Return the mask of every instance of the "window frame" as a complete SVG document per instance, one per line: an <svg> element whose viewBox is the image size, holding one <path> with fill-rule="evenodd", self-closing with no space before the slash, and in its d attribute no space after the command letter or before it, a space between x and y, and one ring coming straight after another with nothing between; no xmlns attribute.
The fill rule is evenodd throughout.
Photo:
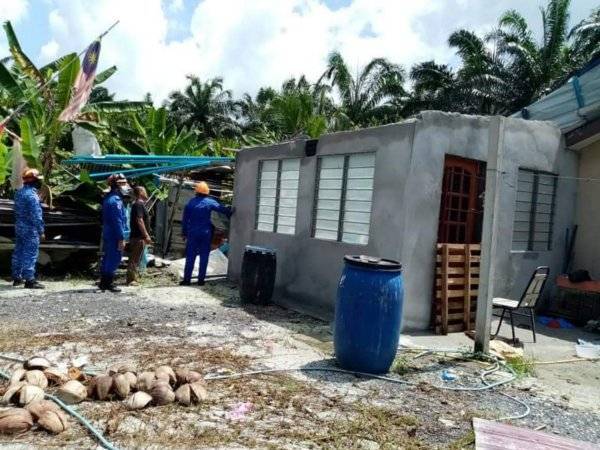
<svg viewBox="0 0 600 450"><path fill-rule="evenodd" d="M513 217L513 237L511 245L513 251L537 252L538 251L553 251L554 225L554 219L556 207L556 198L559 174L551 172L523 167L519 167L517 174L515 209L515 215L518 213L517 208L519 193L525 193L531 196L529 202L531 206L529 211L521 211L529 214L528 221L520 221ZM550 205L548 227L548 231L536 231L538 208L541 205ZM516 223L528 223L527 236L527 241L516 241L519 243L526 243L526 249L514 249L515 240L514 237ZM532 187L532 192L523 191L519 190L520 175L523 171L533 176ZM540 194L539 190L540 182L540 176L551 178L553 180L552 187L552 192L549 194ZM551 203L539 203L538 195L551 195ZM536 232L548 234L546 241L535 241ZM542 250L534 248L535 244L539 244L544 243L546 247ZM548 184L541 183L547 186Z"/></svg>
<svg viewBox="0 0 600 450"><path fill-rule="evenodd" d="M321 155L317 158L316 175L313 202L311 226L311 238L329 242L335 242L350 245L365 246L369 245L373 214L373 198L375 185L377 152L375 149L370 151L363 151L352 153L333 154ZM350 165L350 158L357 155L373 155L373 171L371 191L370 208L368 213L369 217L367 239L367 243L353 243L343 241L348 185L348 176ZM337 234L336 239L328 239L316 236L317 230L317 221L319 198L319 191L321 183L321 177L322 159L329 157L343 157L343 162L341 183L340 204L337 222Z"/></svg>
<svg viewBox="0 0 600 450"><path fill-rule="evenodd" d="M279 234L290 236L296 236L296 224L298 216L298 201L301 166L301 158L281 158L279 159L268 159L260 160L258 166L258 171L256 191L255 225L254 227L255 231ZM288 233L278 232L277 229L279 222L279 214L281 199L281 192L282 172L283 161L294 160L298 162L298 186L296 189L294 223L294 233ZM272 230L267 230L259 229L259 224L261 201L261 189L263 178L263 167L265 162L277 162L275 190L274 205L272 206L274 210L273 215L273 225ZM283 226L291 227L289 224Z"/></svg>

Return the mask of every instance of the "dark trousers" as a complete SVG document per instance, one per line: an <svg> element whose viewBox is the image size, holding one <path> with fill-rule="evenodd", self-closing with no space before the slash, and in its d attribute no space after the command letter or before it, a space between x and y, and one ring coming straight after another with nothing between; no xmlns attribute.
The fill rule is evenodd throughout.
<svg viewBox="0 0 600 450"><path fill-rule="evenodd" d="M200 258L198 278L198 282L203 282L205 278L207 269L209 256L211 248L212 235L212 231L194 233L187 238L186 245L186 261L184 271L184 281L190 283L196 258L199 256Z"/></svg>

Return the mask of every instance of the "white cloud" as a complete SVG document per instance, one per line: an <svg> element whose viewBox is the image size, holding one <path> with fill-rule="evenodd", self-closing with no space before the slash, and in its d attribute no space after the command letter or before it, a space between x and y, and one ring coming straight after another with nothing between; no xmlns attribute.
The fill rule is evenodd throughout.
<svg viewBox="0 0 600 450"><path fill-rule="evenodd" d="M174 29L173 14L182 12L184 4L178 0L53 0L48 15L48 23L51 35L40 54L42 58L56 49L59 54L81 50L117 19L121 23L103 40L99 70L114 64L120 69L106 85L121 98L138 99L150 91L156 101L161 102L171 90L185 86L186 74L196 74L203 78L223 76L227 87L232 88L237 96L247 91L253 93L263 85L279 86L285 78L305 74L314 81L323 72L329 52L339 50L354 71L372 58L382 56L409 68L413 63L433 59L446 63L456 61L453 51L447 47L446 41L450 32L461 27L482 30L490 29L501 12L510 8L526 9L526 17L538 18L539 11L521 0L505 0L493 4L479 0L421 0L417 1L355 0L348 5L332 11L320 0L198 0L186 30L179 30L179 40L167 39L168 32ZM0 0L0 5L18 3L27 3L22 0ZM574 8L582 8L579 3L574 2ZM188 20L175 23L179 27Z"/></svg>
<svg viewBox="0 0 600 450"><path fill-rule="evenodd" d="M50 62L58 57L59 45L55 40L51 40L41 47L40 54L40 60L44 63Z"/></svg>
<svg viewBox="0 0 600 450"><path fill-rule="evenodd" d="M12 21L13 23L17 23L24 18L28 10L28 0L0 0L0 17L3 21L8 20Z"/></svg>
<svg viewBox="0 0 600 450"><path fill-rule="evenodd" d="M28 0L0 0L0 21L4 22L4 21L8 20L14 25L18 23L27 16L28 8ZM7 55L9 51L7 42L3 32L0 35L0 58L1 58Z"/></svg>

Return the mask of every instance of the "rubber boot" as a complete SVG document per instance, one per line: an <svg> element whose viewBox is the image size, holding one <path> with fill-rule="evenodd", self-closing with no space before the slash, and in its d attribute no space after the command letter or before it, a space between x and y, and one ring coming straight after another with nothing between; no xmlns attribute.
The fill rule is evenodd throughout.
<svg viewBox="0 0 600 450"><path fill-rule="evenodd" d="M18 287L22 285L23 285L24 281L23 279L14 279L13 282L13 287Z"/></svg>
<svg viewBox="0 0 600 450"><path fill-rule="evenodd" d="M107 277L103 275L101 275L100 282L99 280L98 287L103 292L108 289Z"/></svg>
<svg viewBox="0 0 600 450"><path fill-rule="evenodd" d="M23 286L27 289L45 289L45 286L38 282L37 280L33 279L34 280L29 280L25 281L25 286Z"/></svg>
<svg viewBox="0 0 600 450"><path fill-rule="evenodd" d="M114 284L114 277L107 277L107 290L108 290L113 293L117 293L121 292L121 289Z"/></svg>

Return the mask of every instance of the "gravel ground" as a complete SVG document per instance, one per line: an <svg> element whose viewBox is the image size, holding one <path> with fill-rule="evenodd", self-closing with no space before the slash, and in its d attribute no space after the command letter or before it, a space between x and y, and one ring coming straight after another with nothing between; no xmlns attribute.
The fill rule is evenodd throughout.
<svg viewBox="0 0 600 450"><path fill-rule="evenodd" d="M401 359L402 375L390 375L400 382L407 381L414 384L391 383L330 372L294 372L208 382L209 402L189 408L176 406L152 407L139 412L126 411L121 402L85 402L76 407L120 448L365 448L473 448L471 421L473 417L496 418L521 414L524 406L502 395L501 391L529 404L531 414L512 423L600 444L600 414L569 408L564 401L541 396L526 380L491 392L459 392L437 389L431 386L444 384L439 375L444 368L453 368L460 378L448 386L479 384L478 376L485 365L477 362L453 360L435 354L413 359L416 353L408 353ZM127 288L120 294L100 294L88 282L76 281L50 282L46 291L29 292L0 282L0 316L5 323L0 330L0 353L20 357L41 353L57 365L67 365L74 357L87 357L91 368L101 371L115 365L129 364L143 371L162 364L193 368L206 375L227 374L253 369L334 367L328 324L275 306L263 307L241 306L235 287L224 281L208 283L204 288L171 286L168 278L156 274L141 287ZM16 438L0 437L1 448L97 448L83 428L75 424L70 430L56 437L34 430ZM251 406L243 418L232 418L231 412L245 402ZM0 364L5 371L15 370L17 364Z"/></svg>

